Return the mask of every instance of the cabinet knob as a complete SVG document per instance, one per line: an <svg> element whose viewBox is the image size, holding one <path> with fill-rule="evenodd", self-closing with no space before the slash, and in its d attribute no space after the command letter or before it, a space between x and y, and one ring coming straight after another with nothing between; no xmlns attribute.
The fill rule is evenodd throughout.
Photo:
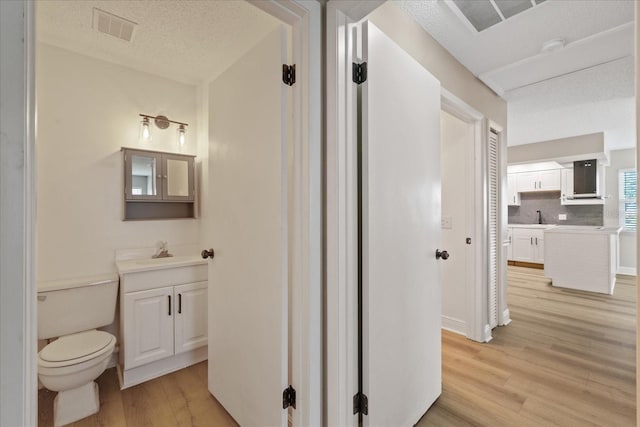
<svg viewBox="0 0 640 427"><path fill-rule="evenodd" d="M204 249L203 251L202 249L201 255L203 259L211 258L212 260L214 257L214 250L212 249Z"/></svg>
<svg viewBox="0 0 640 427"><path fill-rule="evenodd" d="M447 260L449 257L450 256L446 250L440 251L438 248L436 251L436 259L438 259Z"/></svg>

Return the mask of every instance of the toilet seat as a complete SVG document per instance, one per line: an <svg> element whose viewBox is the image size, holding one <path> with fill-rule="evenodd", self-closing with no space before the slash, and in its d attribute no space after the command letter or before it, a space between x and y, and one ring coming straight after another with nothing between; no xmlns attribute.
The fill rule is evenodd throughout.
<svg viewBox="0 0 640 427"><path fill-rule="evenodd" d="M91 330L61 337L44 347L38 355L38 366L45 368L59 368L76 365L89 360L97 358L108 352L111 353L115 344L115 336L103 331Z"/></svg>

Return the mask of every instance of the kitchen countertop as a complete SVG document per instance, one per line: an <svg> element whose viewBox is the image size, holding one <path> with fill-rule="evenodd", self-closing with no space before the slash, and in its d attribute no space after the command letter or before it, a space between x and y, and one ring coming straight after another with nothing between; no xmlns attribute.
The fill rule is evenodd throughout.
<svg viewBox="0 0 640 427"><path fill-rule="evenodd" d="M154 258L138 259L116 262L117 269L120 274L163 269L196 265L206 264L207 260L203 259L199 256L174 256L176 257Z"/></svg>
<svg viewBox="0 0 640 427"><path fill-rule="evenodd" d="M545 232L579 233L588 233L611 234L609 233L618 234L622 229L622 227L587 226L573 225L542 224L509 224L508 227L513 228L537 228L545 230Z"/></svg>

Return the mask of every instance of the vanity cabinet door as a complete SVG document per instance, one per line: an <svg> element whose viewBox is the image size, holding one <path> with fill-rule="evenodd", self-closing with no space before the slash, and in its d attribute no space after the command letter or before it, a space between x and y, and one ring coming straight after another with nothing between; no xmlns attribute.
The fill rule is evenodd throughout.
<svg viewBox="0 0 640 427"><path fill-rule="evenodd" d="M162 157L162 189L163 200L176 201L193 201L195 196L194 175L194 157L168 154L163 154Z"/></svg>
<svg viewBox="0 0 640 427"><path fill-rule="evenodd" d="M162 200L163 196L162 161L162 155L158 153L126 149L124 153L125 183L125 200Z"/></svg>
<svg viewBox="0 0 640 427"><path fill-rule="evenodd" d="M126 328L124 336L124 347L125 355L124 360L125 370L171 356L174 352L173 328L174 324L173 287L166 287L157 289L128 293L124 295L124 324Z"/></svg>
<svg viewBox="0 0 640 427"><path fill-rule="evenodd" d="M175 286L174 291L176 313L175 322L175 354L192 350L207 345L208 339L208 319L207 302L208 300L207 281Z"/></svg>

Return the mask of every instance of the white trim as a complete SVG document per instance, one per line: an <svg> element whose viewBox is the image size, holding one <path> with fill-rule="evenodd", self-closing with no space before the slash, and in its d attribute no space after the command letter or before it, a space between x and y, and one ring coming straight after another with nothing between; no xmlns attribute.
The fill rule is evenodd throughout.
<svg viewBox="0 0 640 427"><path fill-rule="evenodd" d="M34 260L35 253L34 234L35 229L34 154L35 93L34 88L35 7L34 2L0 2L0 67L0 132L1 136L0 155L3 164L0 173L0 228L2 235L0 246L0 334L0 372L2 379L0 386L0 425L37 425L37 379L36 356L37 351L35 307Z"/></svg>
<svg viewBox="0 0 640 427"><path fill-rule="evenodd" d="M483 186L486 179L483 166L483 153L486 146L483 134L483 126L484 116L478 111L443 87L441 93L441 109L474 126L474 138L472 148L468 154L472 157L473 170L469 173L467 184L468 190L466 197L472 201L473 208L468 210L466 218L466 226L467 236L471 238L472 244L468 247L465 281L465 307L468 314L465 324L465 334L467 338L480 342L485 342L484 325L488 316L488 305L485 301L487 282L485 278L486 250L486 239L483 235L482 230L485 213L483 206L484 198Z"/></svg>
<svg viewBox="0 0 640 427"><path fill-rule="evenodd" d="M636 276L637 274L637 269L633 267L626 267L620 266L616 274L627 275Z"/></svg>
<svg viewBox="0 0 640 427"><path fill-rule="evenodd" d="M326 377L326 417L323 424L331 426L356 426L359 422L353 413L352 398L357 390L357 358L356 287L357 257L355 189L356 179L353 163L356 159L353 145L354 129L349 128L354 109L351 83L349 33L353 25L385 2L380 0L330 0L326 6L327 38L326 55L326 79L327 85L325 111L327 135L325 153L326 183L325 193L326 225L326 256L325 260L326 306L325 355Z"/></svg>
<svg viewBox="0 0 640 427"><path fill-rule="evenodd" d="M499 323L499 326L505 326L511 323L510 314L510 310L507 308L502 311L501 323Z"/></svg>
<svg viewBox="0 0 640 427"><path fill-rule="evenodd" d="M466 331L467 327L465 321L458 319L453 318L448 316L442 315L442 329L461 335L466 336Z"/></svg>
<svg viewBox="0 0 640 427"><path fill-rule="evenodd" d="M491 341L492 340L491 327L489 324L485 324L484 329L483 338L481 342L483 342L487 343Z"/></svg>

